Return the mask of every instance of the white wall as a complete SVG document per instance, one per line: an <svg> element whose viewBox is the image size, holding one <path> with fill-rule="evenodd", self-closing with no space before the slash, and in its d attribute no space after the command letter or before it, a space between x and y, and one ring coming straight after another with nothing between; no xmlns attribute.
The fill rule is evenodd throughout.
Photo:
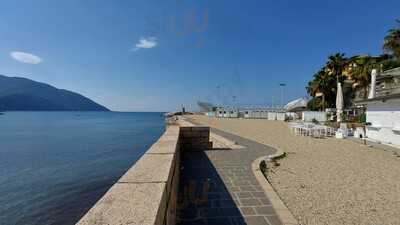
<svg viewBox="0 0 400 225"><path fill-rule="evenodd" d="M368 106L366 116L367 122L371 123L371 126L366 128L366 135L367 137L384 143L388 143L400 146L400 133L392 130L396 127L399 128L400 126L400 106Z"/></svg>
<svg viewBox="0 0 400 225"><path fill-rule="evenodd" d="M276 120L277 116L277 113L275 112L268 112L267 116L268 118L268 120Z"/></svg>
<svg viewBox="0 0 400 225"><path fill-rule="evenodd" d="M314 118L315 119L320 122L325 122L327 119L326 112L312 111L306 111L302 112L302 120L307 122L311 122Z"/></svg>
<svg viewBox="0 0 400 225"><path fill-rule="evenodd" d="M378 125L376 126L391 127L395 127L396 125L400 125L400 107L393 107L395 106L390 107L370 106L369 106L366 113L367 117L367 122L371 122L372 126Z"/></svg>
<svg viewBox="0 0 400 225"><path fill-rule="evenodd" d="M284 113L277 113L276 116L276 120L283 121L286 119L286 113L282 112Z"/></svg>
<svg viewBox="0 0 400 225"><path fill-rule="evenodd" d="M392 129L388 128L383 128L377 129L369 128L367 127L366 131L366 135L368 138L376 140L381 142L382 143L392 144L393 145L400 146L400 133L394 133Z"/></svg>

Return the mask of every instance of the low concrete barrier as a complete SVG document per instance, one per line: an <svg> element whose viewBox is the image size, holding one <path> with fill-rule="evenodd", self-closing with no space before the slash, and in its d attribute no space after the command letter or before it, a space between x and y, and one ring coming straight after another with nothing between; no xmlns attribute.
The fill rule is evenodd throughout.
<svg viewBox="0 0 400 225"><path fill-rule="evenodd" d="M135 164L134 166L127 171L87 213L77 224L80 225L120 225L124 224L135 225L172 225L176 223L176 215L177 197L179 182L180 158L182 150L195 150L208 149L213 144L209 142L210 127L198 127L194 126L190 127L168 126L165 132Z"/></svg>

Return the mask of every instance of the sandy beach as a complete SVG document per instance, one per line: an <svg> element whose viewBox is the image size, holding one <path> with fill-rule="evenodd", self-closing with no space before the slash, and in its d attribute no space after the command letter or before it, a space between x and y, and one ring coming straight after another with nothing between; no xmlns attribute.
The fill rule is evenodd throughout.
<svg viewBox="0 0 400 225"><path fill-rule="evenodd" d="M244 137L285 151L288 155L280 161L280 166L273 168L269 175L270 181L278 194L293 214L301 224L320 225L324 224L335 225L351 224L374 225L391 225L400 224L400 158L391 152L369 147L347 140L340 140L332 138L318 139L296 136L291 133L286 123L277 121L236 119L225 119L209 118L205 116L190 116L194 121Z"/></svg>

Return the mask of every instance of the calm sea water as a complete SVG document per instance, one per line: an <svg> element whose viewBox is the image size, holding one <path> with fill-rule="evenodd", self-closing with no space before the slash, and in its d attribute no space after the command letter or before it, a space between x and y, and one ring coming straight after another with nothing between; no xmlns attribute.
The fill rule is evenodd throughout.
<svg viewBox="0 0 400 225"><path fill-rule="evenodd" d="M7 112L0 116L0 225L49 225L74 224L118 179L160 136L164 130L164 121L161 113L127 113L105 112Z"/></svg>

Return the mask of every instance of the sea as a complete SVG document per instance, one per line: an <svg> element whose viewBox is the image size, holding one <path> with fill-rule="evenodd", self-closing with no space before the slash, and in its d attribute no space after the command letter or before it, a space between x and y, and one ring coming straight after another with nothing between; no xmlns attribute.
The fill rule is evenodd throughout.
<svg viewBox="0 0 400 225"><path fill-rule="evenodd" d="M4 112L0 117L0 225L54 225L75 224L105 193L146 151L162 134L165 129L163 113L121 112Z"/></svg>

